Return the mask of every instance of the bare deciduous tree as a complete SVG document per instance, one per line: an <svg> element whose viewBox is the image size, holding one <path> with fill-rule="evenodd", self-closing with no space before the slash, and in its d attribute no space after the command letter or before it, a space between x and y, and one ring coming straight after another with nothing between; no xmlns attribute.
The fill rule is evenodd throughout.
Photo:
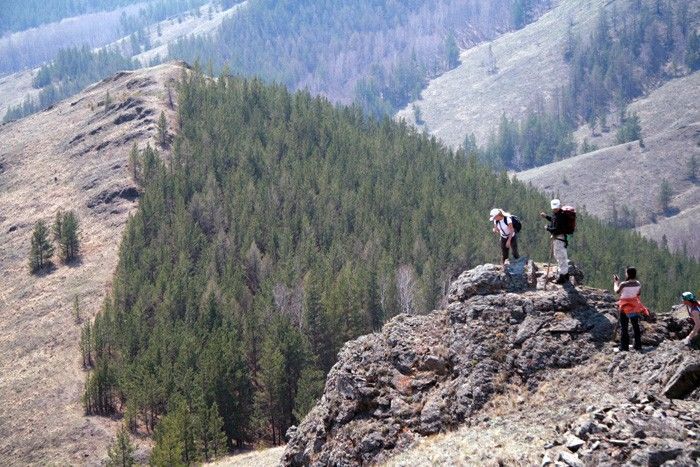
<svg viewBox="0 0 700 467"><path fill-rule="evenodd" d="M413 267L409 265L400 265L397 271L396 278L396 282L399 304L402 313L412 314L416 314L416 300L418 289L417 275Z"/></svg>

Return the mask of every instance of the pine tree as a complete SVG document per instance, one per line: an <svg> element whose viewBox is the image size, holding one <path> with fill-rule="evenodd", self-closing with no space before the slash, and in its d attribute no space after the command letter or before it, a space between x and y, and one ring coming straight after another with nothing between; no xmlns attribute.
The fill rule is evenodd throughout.
<svg viewBox="0 0 700 467"><path fill-rule="evenodd" d="M191 435L188 432L188 409L185 402L180 399L173 403L174 409L161 419L156 427L155 438L156 443L151 453L149 464L156 467L185 466L195 461L194 457L193 446L188 446L187 438Z"/></svg>
<svg viewBox="0 0 700 467"><path fill-rule="evenodd" d="M695 29L691 34L688 41L688 45L686 55L686 64L691 71L695 71L700 69L700 35Z"/></svg>
<svg viewBox="0 0 700 467"><path fill-rule="evenodd" d="M113 414L115 410L114 403L114 389L116 381L114 372L110 364L106 359L102 358L97 361L96 368L87 375L83 402L86 415L109 415Z"/></svg>
<svg viewBox="0 0 700 467"><path fill-rule="evenodd" d="M134 449L131 443L128 431L124 425L122 425L118 432L113 444L108 448L108 456L107 467L130 467L135 465L134 455Z"/></svg>
<svg viewBox="0 0 700 467"><path fill-rule="evenodd" d="M323 291L319 274L314 268L307 273L304 282L304 299L302 311L302 320L305 332L309 342L311 351L322 368L327 372L334 362L334 357L329 334L328 323L322 301L322 295Z"/></svg>
<svg viewBox="0 0 700 467"><path fill-rule="evenodd" d="M491 44L489 43L487 56L485 64L486 70L488 74L492 75L497 73L498 71L497 61L493 52Z"/></svg>
<svg viewBox="0 0 700 467"><path fill-rule="evenodd" d="M512 14L512 23L516 29L520 29L522 27L526 24L527 16L527 8L528 4L527 0L515 0L512 5L511 16Z"/></svg>
<svg viewBox="0 0 700 467"><path fill-rule="evenodd" d="M60 244L62 239L63 227L63 220L64 216L62 210L59 209L56 214L55 218L54 223L52 227L53 240L58 244L60 250Z"/></svg>
<svg viewBox="0 0 700 467"><path fill-rule="evenodd" d="M281 441L283 433L280 433L281 421L283 414L283 405L285 372L284 357L274 341L270 339L266 339L262 346L260 362L261 369L260 374L261 390L257 395L257 409L259 416L259 422L262 426L266 426L269 431L273 444L277 444Z"/></svg>
<svg viewBox="0 0 700 467"><path fill-rule="evenodd" d="M131 149L129 156L129 165L131 172L132 177L136 183L141 184L143 183L142 174L143 170L141 156L136 143L134 143Z"/></svg>
<svg viewBox="0 0 700 467"><path fill-rule="evenodd" d="M633 113L632 115L624 115L622 121L621 125L617 132L616 139L618 144L621 144L637 140L641 140L641 127L639 118L637 114Z"/></svg>
<svg viewBox="0 0 700 467"><path fill-rule="evenodd" d="M32 273L34 273L44 268L50 264L49 261L54 252L54 248L48 240L48 230L44 221L40 220L35 225L31 240L30 257L30 269Z"/></svg>
<svg viewBox="0 0 700 467"><path fill-rule="evenodd" d="M456 41L453 33L451 33L447 36L445 44L446 56L447 64L448 68L453 68L459 65L460 61L459 56L460 51Z"/></svg>
<svg viewBox="0 0 700 467"><path fill-rule="evenodd" d="M76 324L80 324L82 321L80 312L79 299L78 295L76 294L74 298L73 307L73 313L74 319Z"/></svg>
<svg viewBox="0 0 700 467"><path fill-rule="evenodd" d="M310 364L303 369L298 385L297 393L294 402L294 415L298 420L302 420L306 415L316 404L323 393L325 381L324 372Z"/></svg>
<svg viewBox="0 0 700 467"><path fill-rule="evenodd" d="M166 117L164 111L161 111L157 126L158 136L158 141L161 147L167 147L168 139L168 135L167 122Z"/></svg>
<svg viewBox="0 0 700 467"><path fill-rule="evenodd" d="M82 364L84 368L91 368L93 365L92 355L93 347L92 348L93 341L92 330L92 326L89 320L82 326L81 332L80 347L82 359Z"/></svg>
<svg viewBox="0 0 700 467"><path fill-rule="evenodd" d="M414 119L416 125L421 125L425 123L423 119L422 118L422 112L420 106L413 104L412 109L413 107Z"/></svg>
<svg viewBox="0 0 700 467"><path fill-rule="evenodd" d="M77 218L73 210L65 213L59 210L56 215L56 218L53 227L54 238L59 247L59 255L65 263L71 262L78 256L80 247L79 240L79 226Z"/></svg>
<svg viewBox="0 0 700 467"><path fill-rule="evenodd" d="M212 403L208 409L204 408L200 409L199 415L198 413L196 430L197 434L197 448L202 458L206 461L211 461L221 456L227 452L227 441L226 436L223 430L224 422L215 403Z"/></svg>
<svg viewBox="0 0 700 467"><path fill-rule="evenodd" d="M673 193L671 185L667 180L663 180L660 187L658 197L658 202L660 211L665 214L669 211L671 198Z"/></svg>
<svg viewBox="0 0 700 467"><path fill-rule="evenodd" d="M107 113L110 109L111 106L113 102L110 94L109 91L107 91L104 100L104 113Z"/></svg>

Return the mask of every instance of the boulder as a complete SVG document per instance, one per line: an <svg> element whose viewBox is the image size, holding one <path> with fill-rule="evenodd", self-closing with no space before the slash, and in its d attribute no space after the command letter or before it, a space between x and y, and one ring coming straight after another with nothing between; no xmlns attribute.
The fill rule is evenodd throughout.
<svg viewBox="0 0 700 467"><path fill-rule="evenodd" d="M475 295L488 295L506 291L522 291L534 286L533 278L536 268L533 262L523 258L514 262L506 268L491 264L485 264L463 273L453 282L449 288L447 296L448 303L461 302Z"/></svg>
<svg viewBox="0 0 700 467"><path fill-rule="evenodd" d="M664 395L671 399L682 399L688 396L700 387L700 356L693 360L688 359L681 364L676 372L671 378L663 390Z"/></svg>

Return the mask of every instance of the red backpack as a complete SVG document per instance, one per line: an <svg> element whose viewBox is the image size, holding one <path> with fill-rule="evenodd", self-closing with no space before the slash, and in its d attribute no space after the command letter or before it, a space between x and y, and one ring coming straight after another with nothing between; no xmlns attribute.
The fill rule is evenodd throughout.
<svg viewBox="0 0 700 467"><path fill-rule="evenodd" d="M576 211L575 207L571 206L563 206L561 209L563 222L561 226L557 226L559 231L563 234L570 235L574 233L576 228Z"/></svg>

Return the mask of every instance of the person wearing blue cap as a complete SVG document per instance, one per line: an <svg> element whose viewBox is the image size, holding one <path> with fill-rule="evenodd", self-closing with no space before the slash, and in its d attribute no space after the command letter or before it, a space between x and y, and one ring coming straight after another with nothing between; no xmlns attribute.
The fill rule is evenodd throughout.
<svg viewBox="0 0 700 467"><path fill-rule="evenodd" d="M685 345L690 345L693 341L700 333L700 304L695 295L691 292L684 292L682 295L683 304L685 305L691 319L693 320L694 326L691 332L683 341Z"/></svg>

